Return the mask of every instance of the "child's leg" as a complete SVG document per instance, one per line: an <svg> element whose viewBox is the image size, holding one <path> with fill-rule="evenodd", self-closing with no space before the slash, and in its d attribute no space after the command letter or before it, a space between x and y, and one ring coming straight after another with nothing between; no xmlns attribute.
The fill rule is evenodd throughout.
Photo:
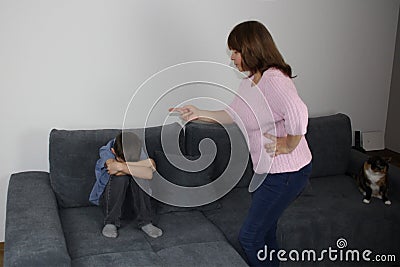
<svg viewBox="0 0 400 267"><path fill-rule="evenodd" d="M133 206L134 212L137 217L138 226L148 235L151 237L156 238L162 235L162 230L156 227L152 223L152 218L153 216L151 204L151 199L149 195L141 189L139 185L135 182L133 178L131 178L130 183L130 187L132 195L133 201Z"/></svg>
<svg viewBox="0 0 400 267"><path fill-rule="evenodd" d="M133 205L133 210L138 222L138 226L141 227L149 223L151 223L152 217L152 210L150 196L140 188L140 186L135 182L133 178L131 178L130 181L130 185L131 195L133 200L132 207Z"/></svg>
<svg viewBox="0 0 400 267"><path fill-rule="evenodd" d="M117 226L115 227L120 227L120 220L122 211L122 207L125 199L126 193L129 183L130 176L111 176L109 181L102 195L100 205L102 206L105 217L104 220L104 225L111 224Z"/></svg>

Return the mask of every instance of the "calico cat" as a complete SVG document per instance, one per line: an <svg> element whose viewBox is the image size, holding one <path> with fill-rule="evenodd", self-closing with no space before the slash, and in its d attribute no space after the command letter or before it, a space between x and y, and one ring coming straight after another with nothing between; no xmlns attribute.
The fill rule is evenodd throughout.
<svg viewBox="0 0 400 267"><path fill-rule="evenodd" d="M391 203L387 196L388 184L388 171L390 159L384 159L378 156L373 156L368 159L364 164L357 178L357 182L360 190L364 195L363 202L369 204L372 196L382 199L386 205L390 205Z"/></svg>

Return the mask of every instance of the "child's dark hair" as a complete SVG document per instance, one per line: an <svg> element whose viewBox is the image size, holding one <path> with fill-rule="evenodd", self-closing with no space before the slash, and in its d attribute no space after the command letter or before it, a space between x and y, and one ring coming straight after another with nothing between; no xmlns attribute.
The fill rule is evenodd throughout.
<svg viewBox="0 0 400 267"><path fill-rule="evenodd" d="M141 141L140 139L135 133L131 132L122 131L115 139L114 146L113 146L116 156L120 158L124 161L132 162L137 161L140 159L141 147Z"/></svg>

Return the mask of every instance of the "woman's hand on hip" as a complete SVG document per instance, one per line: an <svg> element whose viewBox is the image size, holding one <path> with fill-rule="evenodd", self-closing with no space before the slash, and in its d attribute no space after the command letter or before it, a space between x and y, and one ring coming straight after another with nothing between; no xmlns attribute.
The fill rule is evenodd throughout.
<svg viewBox="0 0 400 267"><path fill-rule="evenodd" d="M281 154L288 154L290 153L296 148L300 141L303 136L304 135L288 135L281 137L277 137L268 133L264 133L264 136L272 141L264 145L265 149L266 149L267 153L274 154L272 155L277 156Z"/></svg>
<svg viewBox="0 0 400 267"><path fill-rule="evenodd" d="M268 133L265 133L264 136L270 140L272 141L265 144L264 146L267 152L268 153L274 156L277 156L281 154L285 154L290 153L289 149L288 149L286 140L287 138L286 136L282 137L277 137Z"/></svg>

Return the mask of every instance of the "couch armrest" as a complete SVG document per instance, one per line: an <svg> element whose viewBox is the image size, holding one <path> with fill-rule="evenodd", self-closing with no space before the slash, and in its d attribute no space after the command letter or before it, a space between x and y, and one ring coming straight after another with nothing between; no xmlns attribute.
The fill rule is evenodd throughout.
<svg viewBox="0 0 400 267"><path fill-rule="evenodd" d="M58 208L56 199L50 185L49 174L46 172L37 172L24 172L11 175L8 188L6 215L6 223L4 261L4 266L71 266L71 260L67 250L66 244L58 212Z"/></svg>

